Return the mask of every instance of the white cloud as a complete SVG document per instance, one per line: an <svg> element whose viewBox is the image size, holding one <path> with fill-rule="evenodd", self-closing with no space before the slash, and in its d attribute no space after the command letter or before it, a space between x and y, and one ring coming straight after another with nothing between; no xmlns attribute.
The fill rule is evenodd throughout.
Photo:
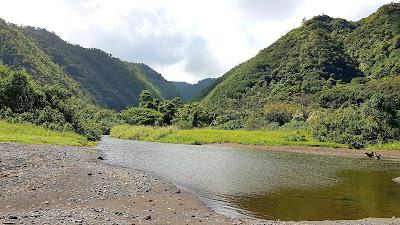
<svg viewBox="0 0 400 225"><path fill-rule="evenodd" d="M325 14L334 17L340 17L352 20L357 20L375 11L380 5L391 2L390 0L284 0L279 1L267 0L256 0L252 1L242 0L205 0L201 1L193 0L150 0L146 1L136 0L34 0L4 0L0 9L0 17L14 23L42 27L55 32L65 40L87 47L93 47L100 48L112 54L125 60L145 63L157 70L170 80L180 80L193 82L208 76L220 76L234 66L252 57L260 50L266 47L288 31L300 25L302 18L310 18L319 14Z"/></svg>

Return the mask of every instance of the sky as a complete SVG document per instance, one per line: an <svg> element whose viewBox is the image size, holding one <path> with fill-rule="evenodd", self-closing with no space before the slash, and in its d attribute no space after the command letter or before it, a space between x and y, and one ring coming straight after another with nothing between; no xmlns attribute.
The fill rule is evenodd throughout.
<svg viewBox="0 0 400 225"><path fill-rule="evenodd" d="M126 61L145 63L163 75L169 81L183 81L194 83L204 78L221 76L234 66L252 57L292 29L300 26L303 18L309 19L314 16L324 14L334 17L344 18L350 20L358 20L367 16L375 11L382 5L393 1L379 0L33 0L1 0L0 17L10 22L20 25L27 25L44 28L57 34L63 39L73 44L77 44L89 48L98 48Z"/></svg>

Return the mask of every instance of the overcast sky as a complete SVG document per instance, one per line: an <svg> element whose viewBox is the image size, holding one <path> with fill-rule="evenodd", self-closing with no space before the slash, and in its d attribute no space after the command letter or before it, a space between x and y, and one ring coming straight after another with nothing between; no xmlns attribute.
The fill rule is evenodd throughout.
<svg viewBox="0 0 400 225"><path fill-rule="evenodd" d="M54 32L68 42L86 47L92 47L99 48L121 59L134 62L142 62L150 66L162 74L167 80L194 82L207 77L219 77L236 65L254 56L260 50L266 47L290 30L299 26L303 18L309 18L321 14L353 20L365 17L376 10L382 5L392 1L378 0L15 0L14 0L1 0L0 17L12 23L42 27Z"/></svg>

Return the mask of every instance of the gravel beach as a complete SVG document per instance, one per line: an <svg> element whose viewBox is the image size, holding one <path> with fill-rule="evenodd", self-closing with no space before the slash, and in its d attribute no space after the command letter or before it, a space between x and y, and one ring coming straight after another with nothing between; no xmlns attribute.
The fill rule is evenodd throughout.
<svg viewBox="0 0 400 225"><path fill-rule="evenodd" d="M43 145L29 145L10 143L0 143L0 224L178 224L319 224L400 224L400 219L369 219L354 221L289 222L233 219L217 214L205 206L196 195L177 188L176 186L140 171L109 165L105 163L99 151L94 148L84 148Z"/></svg>

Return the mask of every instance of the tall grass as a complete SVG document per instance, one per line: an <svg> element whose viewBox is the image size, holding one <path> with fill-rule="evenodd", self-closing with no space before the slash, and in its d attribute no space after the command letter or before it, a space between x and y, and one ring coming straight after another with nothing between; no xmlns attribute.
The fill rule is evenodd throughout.
<svg viewBox="0 0 400 225"><path fill-rule="evenodd" d="M397 142L382 144L373 145L368 147L368 150L400 150L400 141L397 141Z"/></svg>
<svg viewBox="0 0 400 225"><path fill-rule="evenodd" d="M172 126L168 127L162 127L142 126L120 125L112 128L111 132L111 136L117 137L120 138L136 140L151 141L157 141L163 139L167 136L173 134L177 132L177 128Z"/></svg>
<svg viewBox="0 0 400 225"><path fill-rule="evenodd" d="M15 142L29 144L49 144L71 146L92 146L96 143L88 141L86 137L72 132L61 132L53 131L37 126L30 124L16 123L9 123L5 121L0 120L0 142Z"/></svg>
<svg viewBox="0 0 400 225"><path fill-rule="evenodd" d="M288 130L266 131L224 130L204 129L179 130L174 127L152 127L138 126L123 125L112 128L111 132L111 136L119 138L138 140L171 143L194 144L228 143L261 145L276 146L280 145L295 146L316 146L333 147L337 148L342 147L346 147L346 145L328 142L320 142L314 139L309 132L300 130L298 131Z"/></svg>

